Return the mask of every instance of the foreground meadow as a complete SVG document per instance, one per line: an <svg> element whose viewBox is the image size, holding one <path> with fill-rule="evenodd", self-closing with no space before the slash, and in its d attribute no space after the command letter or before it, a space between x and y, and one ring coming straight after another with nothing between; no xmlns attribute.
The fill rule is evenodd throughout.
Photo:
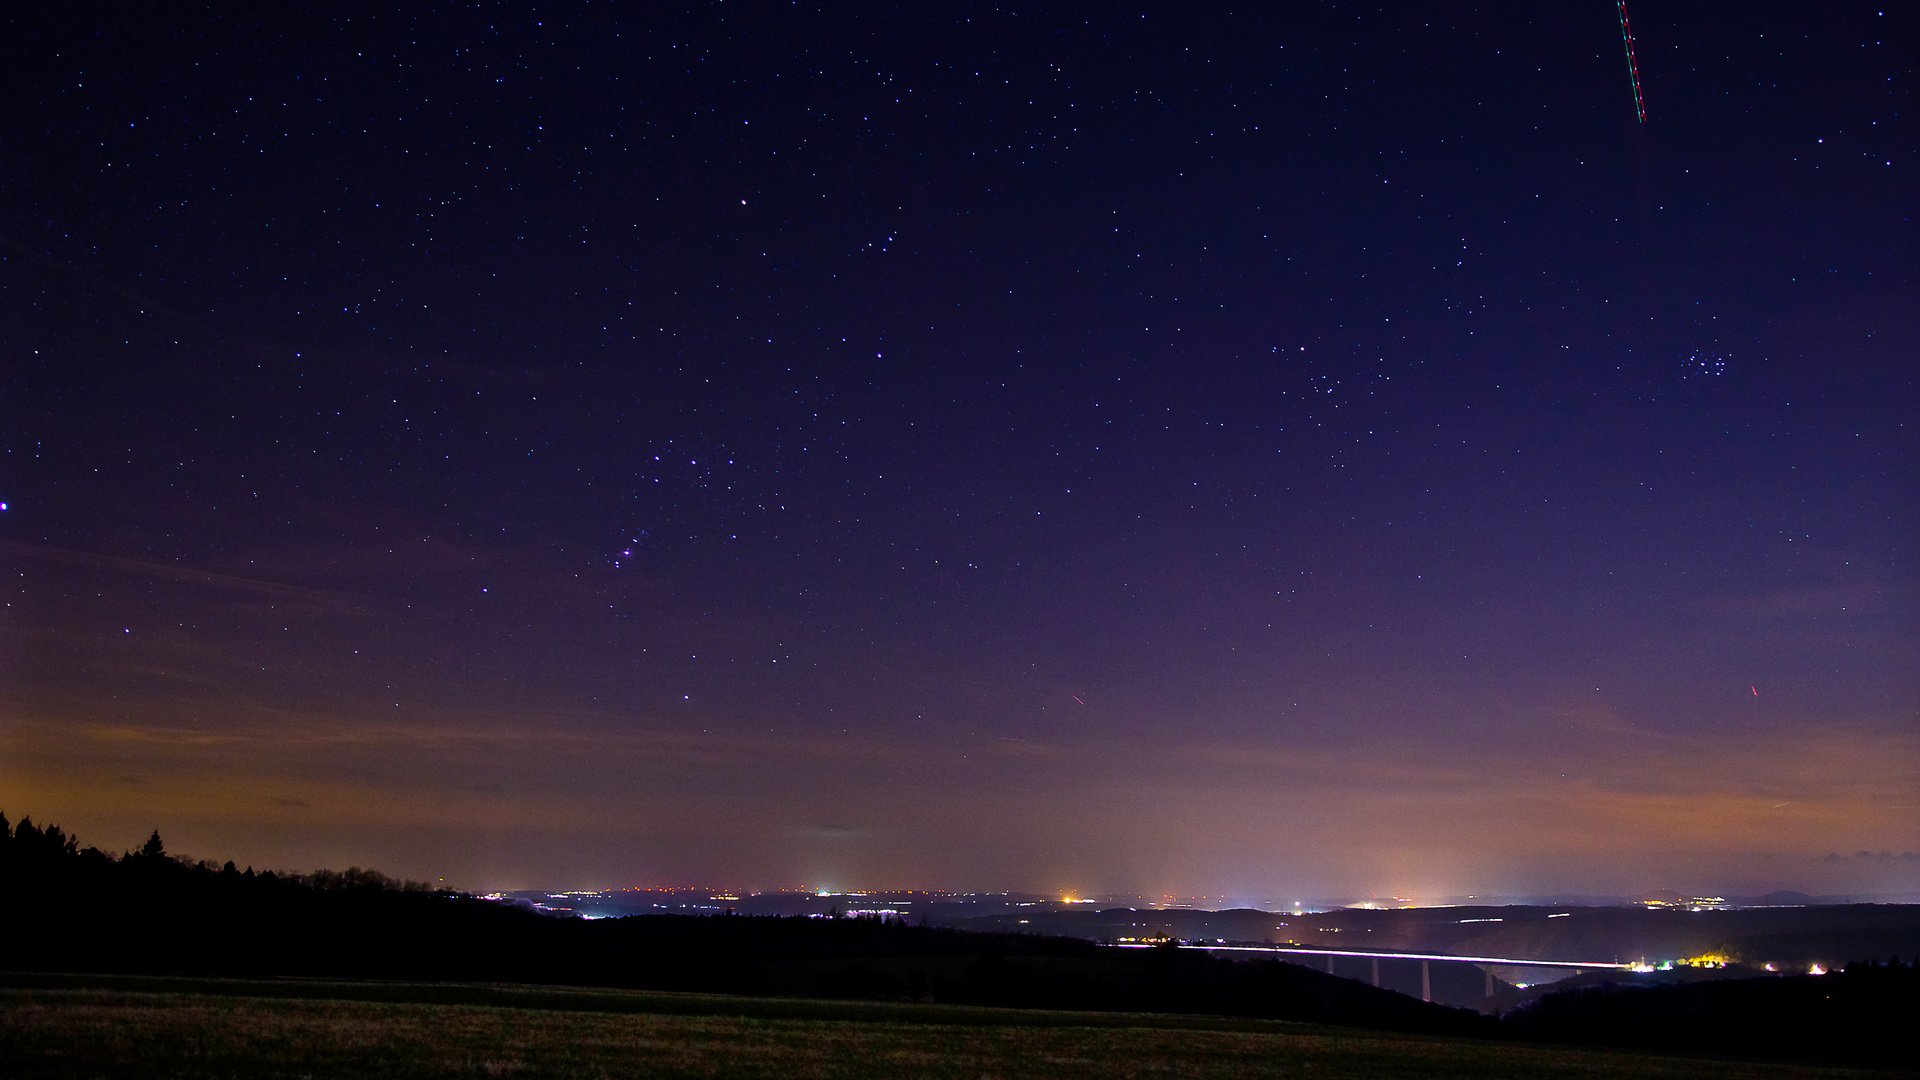
<svg viewBox="0 0 1920 1080"><path fill-rule="evenodd" d="M806 1078L1004 1078L1143 1077L1169 1078L1594 1077L1853 1077L1885 1075L1859 1071L1396 1035L1264 1022L1105 1014L1083 1014L518 988L163 980L68 978L0 987L0 1076L29 1077L194 1077L275 1078L505 1076L524 1078L677 1077Z"/></svg>

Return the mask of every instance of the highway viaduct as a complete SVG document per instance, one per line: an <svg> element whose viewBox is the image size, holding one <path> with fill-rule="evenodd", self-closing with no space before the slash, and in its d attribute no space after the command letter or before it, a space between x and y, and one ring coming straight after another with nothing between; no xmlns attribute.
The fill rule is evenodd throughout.
<svg viewBox="0 0 1920 1080"><path fill-rule="evenodd" d="M1567 970L1633 970L1637 965L1618 962L1543 960L1454 955L1450 954L1331 949L1296 946L1209 945L1196 942L1186 946L1211 952L1259 953L1322 957L1326 958L1328 974L1333 974L1333 960L1340 957L1371 958L1371 979L1374 986L1380 986L1379 960L1384 959L1417 960L1421 962L1422 1000L1432 1001L1430 964L1435 961L1472 964L1484 967L1505 966L1552 968ZM1486 970L1486 996L1491 997L1494 991L1492 970ZM1145 943L1120 943L1114 947L1139 949L1156 947Z"/></svg>

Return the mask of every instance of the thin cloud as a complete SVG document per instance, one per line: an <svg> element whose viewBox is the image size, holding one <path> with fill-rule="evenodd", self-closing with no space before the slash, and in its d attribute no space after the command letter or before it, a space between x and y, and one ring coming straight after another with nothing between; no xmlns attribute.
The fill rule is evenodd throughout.
<svg viewBox="0 0 1920 1080"><path fill-rule="evenodd" d="M214 572L168 563L132 559L118 556L0 540L0 551L34 560L173 581L250 594L278 601L302 603L310 607L343 611L358 611L370 604L369 597L347 591L318 589L266 579Z"/></svg>

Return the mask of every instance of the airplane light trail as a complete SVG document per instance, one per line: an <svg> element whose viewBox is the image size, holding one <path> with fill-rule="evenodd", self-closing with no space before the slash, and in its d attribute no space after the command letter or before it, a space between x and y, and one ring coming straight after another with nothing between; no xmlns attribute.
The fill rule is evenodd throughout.
<svg viewBox="0 0 1920 1080"><path fill-rule="evenodd" d="M1643 124L1647 121L1634 51L1633 37L1624 0L1617 0L1618 9L1622 33L1629 69L1638 121Z"/></svg>

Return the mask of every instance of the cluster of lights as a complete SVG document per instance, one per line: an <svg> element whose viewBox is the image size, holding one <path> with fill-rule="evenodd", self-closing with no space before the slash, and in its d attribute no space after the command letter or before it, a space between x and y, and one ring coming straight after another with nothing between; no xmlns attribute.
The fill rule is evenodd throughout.
<svg viewBox="0 0 1920 1080"><path fill-rule="evenodd" d="M1701 911L1726 909L1731 906L1724 897L1711 896L1683 898L1671 900L1649 899L1641 902L1646 908L1661 909L1683 909L1696 912Z"/></svg>
<svg viewBox="0 0 1920 1080"><path fill-rule="evenodd" d="M1689 356L1683 366L1684 377L1713 377L1722 376L1726 373L1727 363L1723 358L1696 354Z"/></svg>

